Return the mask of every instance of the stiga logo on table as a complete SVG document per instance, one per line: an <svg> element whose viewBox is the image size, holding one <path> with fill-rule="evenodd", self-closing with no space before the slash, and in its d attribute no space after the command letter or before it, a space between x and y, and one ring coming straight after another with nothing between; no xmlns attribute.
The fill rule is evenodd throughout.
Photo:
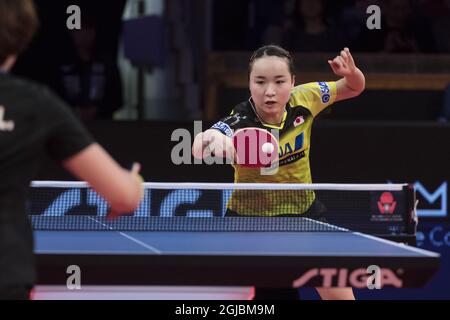
<svg viewBox="0 0 450 320"><path fill-rule="evenodd" d="M393 270L376 266L370 266L366 269L362 268L351 270L344 268L320 268L311 269L307 271L297 279L293 281L292 286L295 288L306 286L335 287L347 287L376 289L380 289L386 286L390 286L398 288L403 287L403 281L400 276L403 272L401 269L397 270L397 274Z"/></svg>

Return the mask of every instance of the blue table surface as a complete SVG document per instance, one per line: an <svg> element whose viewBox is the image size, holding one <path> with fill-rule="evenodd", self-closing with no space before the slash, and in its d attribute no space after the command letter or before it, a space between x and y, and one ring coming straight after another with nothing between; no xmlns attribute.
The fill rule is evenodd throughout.
<svg viewBox="0 0 450 320"><path fill-rule="evenodd" d="M113 231L35 231L35 253L40 254L132 255L222 255L245 256L311 256L350 257L354 256L363 257L367 256L390 257L438 257L439 255L432 252L374 237L352 232L155 232L129 231L125 232Z"/></svg>

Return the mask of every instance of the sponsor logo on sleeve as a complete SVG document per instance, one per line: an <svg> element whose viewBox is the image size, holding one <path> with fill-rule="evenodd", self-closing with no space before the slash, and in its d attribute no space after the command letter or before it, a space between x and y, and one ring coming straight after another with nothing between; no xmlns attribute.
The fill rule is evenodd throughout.
<svg viewBox="0 0 450 320"><path fill-rule="evenodd" d="M216 129L220 131L224 134L229 137L232 137L233 135L233 131L228 124L225 123L221 121L220 121L216 123L210 128L215 129Z"/></svg>
<svg viewBox="0 0 450 320"><path fill-rule="evenodd" d="M324 104L328 103L331 97L330 94L330 89L327 83L325 82L318 82L319 88L320 86L321 96L321 100L323 104Z"/></svg>

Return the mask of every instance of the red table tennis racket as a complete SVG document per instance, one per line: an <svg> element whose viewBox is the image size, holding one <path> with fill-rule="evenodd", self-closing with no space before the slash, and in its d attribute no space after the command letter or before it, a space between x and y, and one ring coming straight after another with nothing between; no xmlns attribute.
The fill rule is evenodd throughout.
<svg viewBox="0 0 450 320"><path fill-rule="evenodd" d="M235 158L236 163L244 167L253 168L269 167L278 160L278 152L279 146L277 138L267 130L259 128L250 127L237 130L233 136L233 143L236 151Z"/></svg>

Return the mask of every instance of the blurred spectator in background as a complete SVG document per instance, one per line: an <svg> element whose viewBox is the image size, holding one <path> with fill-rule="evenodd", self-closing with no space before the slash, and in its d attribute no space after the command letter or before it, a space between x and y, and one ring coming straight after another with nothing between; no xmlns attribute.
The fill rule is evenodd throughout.
<svg viewBox="0 0 450 320"><path fill-rule="evenodd" d="M115 60L116 53L108 53L98 45L97 36L97 28L93 19L86 18L82 20L81 30L69 30L70 35L73 47L72 55L65 61L61 65L59 69L60 87L58 91L65 101L72 106L76 114L81 120L86 121L97 119L111 119L115 111L122 107L123 101L121 80L117 64Z"/></svg>
<svg viewBox="0 0 450 320"><path fill-rule="evenodd" d="M435 52L435 46L431 31L431 25L420 16L413 13L412 4L410 0L390 0L388 1L383 1L382 11L382 22L381 29L370 30L366 28L360 35L358 43L358 47L359 51L383 52L390 53L407 53L430 52Z"/></svg>
<svg viewBox="0 0 450 320"><path fill-rule="evenodd" d="M437 51L441 53L450 53L450 0L419 0L418 6L418 10L424 14L428 19L432 21L432 30L433 36L436 46Z"/></svg>
<svg viewBox="0 0 450 320"><path fill-rule="evenodd" d="M283 37L282 45L291 51L312 52L322 52L339 51L340 48L346 45L343 41L342 35L334 25L328 14L327 7L327 3L323 0L297 0L294 6L293 13L285 22L286 30Z"/></svg>
<svg viewBox="0 0 450 320"><path fill-rule="evenodd" d="M263 31L262 38L262 44L272 43L282 45L283 39L285 32L294 26L294 21L293 17L295 9L296 4L296 0L284 0L282 3L278 2L278 7L281 7L281 10L275 11L269 24Z"/></svg>

